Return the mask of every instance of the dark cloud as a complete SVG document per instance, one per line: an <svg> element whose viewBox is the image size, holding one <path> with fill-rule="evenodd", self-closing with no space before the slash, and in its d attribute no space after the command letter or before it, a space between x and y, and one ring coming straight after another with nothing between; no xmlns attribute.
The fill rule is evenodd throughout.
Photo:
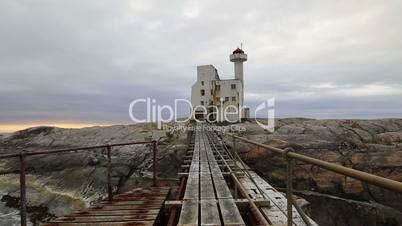
<svg viewBox="0 0 402 226"><path fill-rule="evenodd" d="M245 70L247 101L250 106L272 97L276 97L278 116L343 117L397 117L401 112L402 67L400 63L402 43L400 26L402 3L398 1L367 1L363 4L359 1L322 1L318 2L252 1L247 3L243 1L168 1L137 0L117 1L59 1L45 0L23 1L5 0L0 2L0 123L20 123L35 121L70 121L100 123L130 122L127 112L130 101L137 97L155 96L161 104L170 103L175 97L190 98L190 88L196 77L196 64L215 64L222 77L232 77L234 67L228 60L229 52L242 42L249 57Z"/></svg>

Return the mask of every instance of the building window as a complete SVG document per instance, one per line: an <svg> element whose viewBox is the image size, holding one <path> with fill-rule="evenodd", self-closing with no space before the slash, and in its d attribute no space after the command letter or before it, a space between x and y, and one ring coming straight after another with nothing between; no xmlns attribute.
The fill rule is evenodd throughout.
<svg viewBox="0 0 402 226"><path fill-rule="evenodd" d="M216 90L220 91L218 90L220 90L220 85L216 85Z"/></svg>
<svg viewBox="0 0 402 226"><path fill-rule="evenodd" d="M229 97L225 97L225 101L229 101Z"/></svg>
<svg viewBox="0 0 402 226"><path fill-rule="evenodd" d="M201 101L200 104L203 105L204 105L204 101Z"/></svg>
<svg viewBox="0 0 402 226"><path fill-rule="evenodd" d="M205 90L202 89L201 92L201 96L204 96L205 94Z"/></svg>
<svg viewBox="0 0 402 226"><path fill-rule="evenodd" d="M232 101L236 101L236 97L234 95L232 98Z"/></svg>
<svg viewBox="0 0 402 226"><path fill-rule="evenodd" d="M204 81L201 81L201 85L204 85Z"/></svg>
<svg viewBox="0 0 402 226"><path fill-rule="evenodd" d="M231 84L231 89L236 89L236 84Z"/></svg>

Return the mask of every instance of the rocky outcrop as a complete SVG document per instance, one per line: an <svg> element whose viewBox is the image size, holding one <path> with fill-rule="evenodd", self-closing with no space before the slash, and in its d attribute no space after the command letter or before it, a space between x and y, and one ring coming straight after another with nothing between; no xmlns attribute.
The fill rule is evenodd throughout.
<svg viewBox="0 0 402 226"><path fill-rule="evenodd" d="M28 201L30 207L44 207L49 214L45 217L65 214L77 205L86 205L91 202L105 197L106 193L107 158L105 150L100 149L94 152L85 151L28 157L27 170ZM93 127L78 129L67 129L51 127L36 127L17 132L2 139L0 145L0 154L27 151L52 150L58 148L67 148L137 141L143 141L150 138L158 140L158 175L161 183L176 183L172 178L176 176L183 154L186 149L186 134L178 133L167 135L165 131L156 129L153 124L137 124L135 125L122 125L103 127ZM112 181L115 192L123 192L139 186L150 185L151 181L152 154L150 144L144 145L134 145L118 147L113 147L112 154ZM18 186L18 177L19 164L17 159L1 161L0 168L0 179L3 197L8 197L3 204L15 198L19 199ZM36 214L30 214L31 219L40 220L35 218Z"/></svg>
<svg viewBox="0 0 402 226"><path fill-rule="evenodd" d="M370 203L352 200L324 194L316 192L308 192L295 192L300 196L308 200L309 202L309 213L319 225L348 226L358 226L362 225L367 226L377 226L381 225L390 226L399 226L402 221L402 213L392 208L376 203Z"/></svg>
<svg viewBox="0 0 402 226"><path fill-rule="evenodd" d="M247 122L227 127L253 140L280 148L293 147L296 152L396 180L402 181L402 119L364 120L320 120L297 118L275 120L275 132L271 133L264 130L254 122ZM297 194L311 202L309 208L313 218L321 225L402 225L400 214L402 209L402 197L398 194L300 162L296 162L294 180L294 188L301 192ZM106 154L103 149L96 152L82 152L44 156L29 157L28 170L28 197L31 219L38 220L67 213L77 206L81 206L105 197L106 163ZM66 129L50 127L31 128L0 138L0 154L15 153L23 150L33 151L134 141L147 139L151 137L158 140L158 173L162 183L176 183L174 178L181 163L181 159L186 149L186 134L178 132L173 134L157 129L152 124L137 124L77 129ZM151 184L151 153L148 144L115 148L112 153L113 181L115 192L123 192L138 186L145 186ZM253 169L273 185L279 189L284 187L285 163L282 156L239 142L237 146L242 156ZM0 161L0 194L3 198L0 204L0 213L18 216L18 211L14 211L18 200L18 162L14 160ZM4 222L1 220L10 218L0 218L0 225L11 225L10 221ZM11 207L2 212L5 204ZM232 140L227 138L226 142L230 145ZM236 126L244 129L235 130Z"/></svg>
<svg viewBox="0 0 402 226"><path fill-rule="evenodd" d="M318 120L297 118L299 119L276 119L275 132L271 133L264 130L254 123L248 122L236 125L246 127L245 131L240 134L253 140L281 148L292 147L296 152L316 158L367 172L402 182L402 143L401 139L402 129L402 119L362 120ZM294 189L317 192L323 194L332 195L350 200L357 200L368 204L376 203L393 208L397 211L402 211L402 195L392 192L340 175L300 162L296 162L294 180ZM285 187L284 183L286 164L282 157L263 149L244 144L238 144L245 161L256 171L276 187ZM326 222L325 225L360 225L358 224L333 224ZM324 208L323 205L316 205L311 208ZM401 224L400 218L395 218L395 220ZM394 225L384 223L379 225ZM231 140L226 140L230 144Z"/></svg>

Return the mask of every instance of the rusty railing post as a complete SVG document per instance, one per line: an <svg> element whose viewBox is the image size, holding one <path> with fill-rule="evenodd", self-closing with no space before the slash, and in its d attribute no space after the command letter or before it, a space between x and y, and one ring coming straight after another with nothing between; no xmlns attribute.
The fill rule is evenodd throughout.
<svg viewBox="0 0 402 226"><path fill-rule="evenodd" d="M157 152L156 141L154 140L152 141L153 157L153 186L156 187L157 185L157 181L156 183L157 178L156 171L156 156Z"/></svg>
<svg viewBox="0 0 402 226"><path fill-rule="evenodd" d="M287 206L287 224L288 226L292 226L293 222L292 202L293 198L292 193L293 188L292 184L293 164L293 159L292 159L287 156L288 152L293 151L293 149L291 148L286 148L284 154L285 160L286 158L287 168L287 178L286 176L287 182L286 190Z"/></svg>
<svg viewBox="0 0 402 226"><path fill-rule="evenodd" d="M21 222L21 226L26 226L27 224L26 196L26 172L25 151L22 151L20 154L19 159L20 157L20 212Z"/></svg>
<svg viewBox="0 0 402 226"><path fill-rule="evenodd" d="M107 145L107 178L107 187L108 197L108 201L111 202L113 201L113 195L111 177L111 148L112 150L111 145Z"/></svg>
<svg viewBox="0 0 402 226"><path fill-rule="evenodd" d="M233 142L232 140L233 146L233 153L237 152L236 151L236 139L237 138L233 137Z"/></svg>
<svg viewBox="0 0 402 226"><path fill-rule="evenodd" d="M238 198L238 186L236 182L234 182L235 187L234 188L234 196L236 197L234 197L236 201Z"/></svg>
<svg viewBox="0 0 402 226"><path fill-rule="evenodd" d="M295 200L294 200L292 196L292 201L293 205L296 209L297 211L300 215L304 222L307 226L312 226L312 225L308 217L304 212L297 204Z"/></svg>

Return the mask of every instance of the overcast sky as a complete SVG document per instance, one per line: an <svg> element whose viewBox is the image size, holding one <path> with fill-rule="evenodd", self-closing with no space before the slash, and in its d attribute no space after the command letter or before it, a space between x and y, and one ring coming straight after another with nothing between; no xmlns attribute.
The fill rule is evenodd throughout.
<svg viewBox="0 0 402 226"><path fill-rule="evenodd" d="M233 67L228 55L242 42L248 57L245 68L246 105L253 106L270 97L276 97L276 115L282 117L299 116L317 118L370 118L401 117L402 110L402 1L332 1L266 1L218 1L214 0L192 1L179 0L175 1L129 0L124 1L18 0L1 0L0 6L0 131L10 130L14 125L32 125L41 124L74 125L129 123L128 106L134 98L153 96L161 104L170 103L176 98L190 98L190 89L196 78L196 65L213 64L218 70L221 78L233 78Z"/></svg>

